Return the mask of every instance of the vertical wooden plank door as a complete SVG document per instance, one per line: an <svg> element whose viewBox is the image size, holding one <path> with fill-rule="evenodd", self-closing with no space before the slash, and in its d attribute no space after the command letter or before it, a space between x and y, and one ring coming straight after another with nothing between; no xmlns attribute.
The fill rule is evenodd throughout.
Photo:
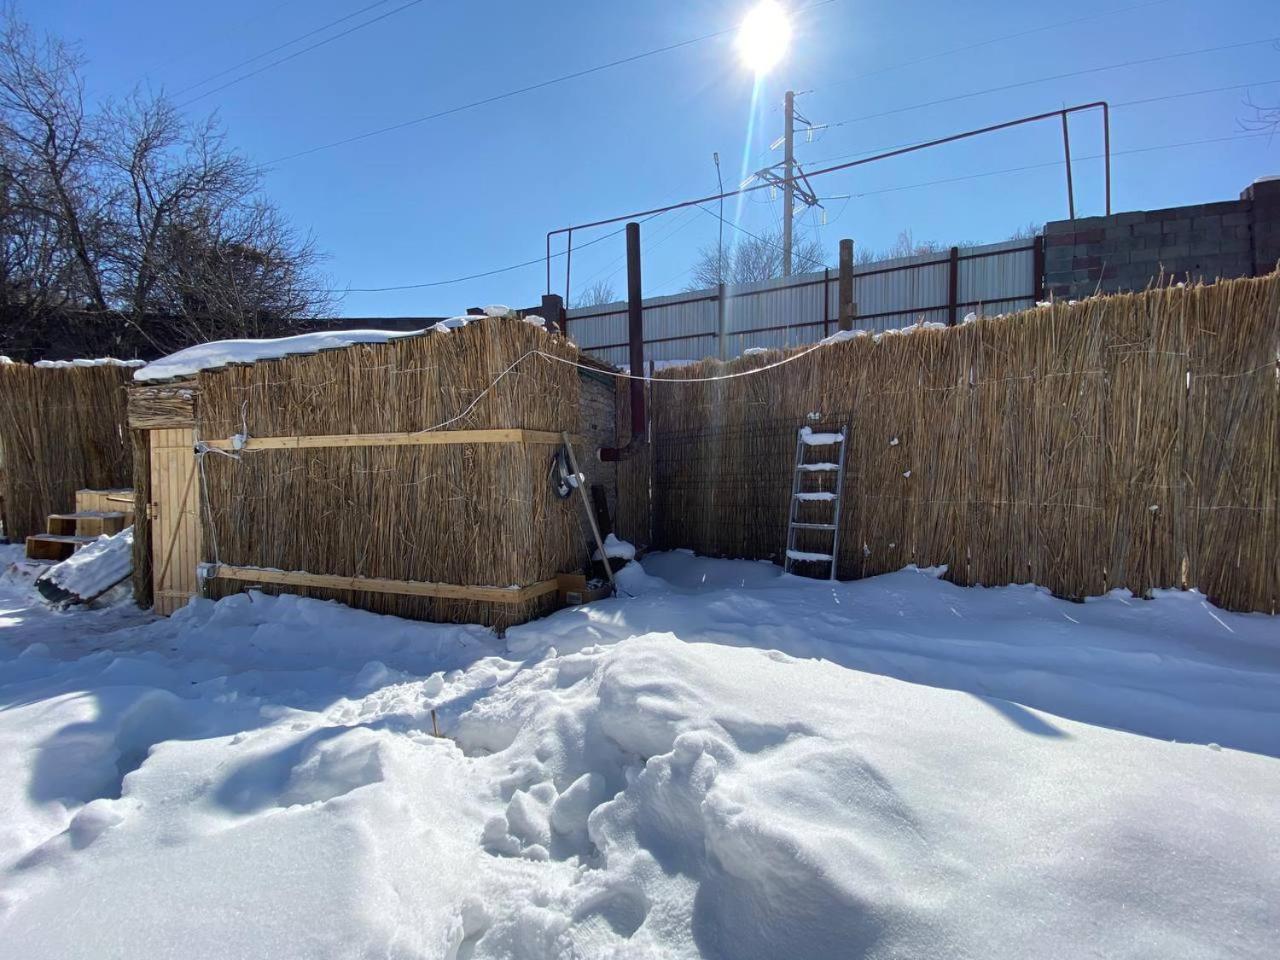
<svg viewBox="0 0 1280 960"><path fill-rule="evenodd" d="M156 613L167 616L183 606L199 592L196 570L200 560L199 479L194 447L194 428L151 430L150 460L151 464L151 523L154 607Z"/></svg>

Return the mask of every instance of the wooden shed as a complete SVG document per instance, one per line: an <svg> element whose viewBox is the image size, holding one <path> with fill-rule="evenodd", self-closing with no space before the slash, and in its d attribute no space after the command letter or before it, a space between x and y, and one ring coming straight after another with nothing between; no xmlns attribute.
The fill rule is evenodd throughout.
<svg viewBox="0 0 1280 960"><path fill-rule="evenodd" d="M615 437L614 389L604 366L534 323L505 316L452 321L415 334L313 334L284 340L203 345L141 370L128 398L139 508L135 540L135 592L140 602L168 615L197 594L215 598L251 587L332 599L379 612L445 622L475 622L501 627L525 621L558 606L558 574L584 569L594 545L580 496L565 497L560 454L566 433L605 514L616 498L615 465L600 462L595 450Z"/></svg>

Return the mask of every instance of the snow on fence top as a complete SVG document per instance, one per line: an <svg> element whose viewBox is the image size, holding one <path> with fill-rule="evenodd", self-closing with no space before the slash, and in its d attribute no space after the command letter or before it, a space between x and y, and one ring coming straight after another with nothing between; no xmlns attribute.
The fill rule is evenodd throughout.
<svg viewBox="0 0 1280 960"><path fill-rule="evenodd" d="M510 308L500 305L484 307L482 314L455 317L440 321L429 327L408 331L394 331L373 329L320 331L280 338L262 339L231 339L197 344L145 365L133 374L136 381L157 381L193 375L203 370L215 369L229 365L275 359L362 344L386 343L392 340L423 335L432 332L448 332L479 318L513 316ZM541 317L529 316L524 320L539 326L544 322Z"/></svg>
<svg viewBox="0 0 1280 960"><path fill-rule="evenodd" d="M146 361L138 360L122 360L114 358L97 358L95 359L52 360L43 360L37 361L32 365L37 368L48 369L59 369L104 366L139 367L146 365ZM0 365L15 365L15 361L7 356L0 355Z"/></svg>
<svg viewBox="0 0 1280 960"><path fill-rule="evenodd" d="M85 367L110 366L133 367L141 367L146 365L146 361L140 360L124 360L113 358L96 358L94 359L51 360L36 361L33 366L44 369L63 369Z"/></svg>

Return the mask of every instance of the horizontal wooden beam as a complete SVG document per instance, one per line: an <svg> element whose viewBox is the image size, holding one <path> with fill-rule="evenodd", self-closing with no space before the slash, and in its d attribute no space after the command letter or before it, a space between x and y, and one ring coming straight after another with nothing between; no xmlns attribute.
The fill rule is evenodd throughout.
<svg viewBox="0 0 1280 960"><path fill-rule="evenodd" d="M558 582L554 578L522 587L473 586L378 578L315 574L298 571L285 571L268 568L219 564L213 570L210 577L253 583L261 583L416 596L447 599L470 600L497 603L519 603L558 591Z"/></svg>
<svg viewBox="0 0 1280 960"><path fill-rule="evenodd" d="M238 449L247 451L281 449L464 444L497 443L532 444L559 444L563 440L558 432L530 430L518 428L330 435L265 437L249 437ZM226 450L237 449L232 439L203 441L208 447Z"/></svg>

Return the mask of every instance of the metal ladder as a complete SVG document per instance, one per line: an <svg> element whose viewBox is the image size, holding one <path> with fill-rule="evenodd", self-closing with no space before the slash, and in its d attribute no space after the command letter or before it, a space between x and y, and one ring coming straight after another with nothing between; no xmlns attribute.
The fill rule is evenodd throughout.
<svg viewBox="0 0 1280 960"><path fill-rule="evenodd" d="M815 431L806 426L798 429L784 568L789 574L796 563L827 563L829 567L829 580L835 580L839 545L839 528L846 453L847 427L841 427L839 434L828 434L832 439L819 443L812 442L814 437L829 436ZM796 550L797 530L818 530L831 532L831 549L829 555ZM799 504L803 502L828 503L832 505L832 517L829 523L798 521ZM810 492L802 489L804 476L824 472L836 472L835 491L825 492ZM838 461L808 462L807 455L809 447L822 447L839 446Z"/></svg>

